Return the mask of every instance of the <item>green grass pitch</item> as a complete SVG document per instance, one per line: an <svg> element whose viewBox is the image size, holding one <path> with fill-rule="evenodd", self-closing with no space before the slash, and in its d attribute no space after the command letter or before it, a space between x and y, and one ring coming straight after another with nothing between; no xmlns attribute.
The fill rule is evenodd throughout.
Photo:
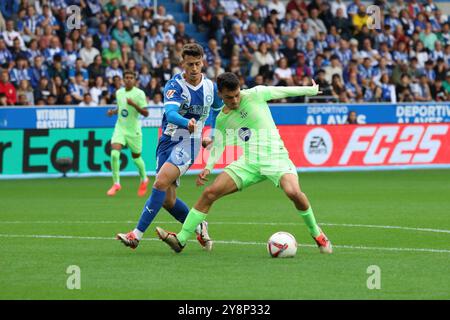
<svg viewBox="0 0 450 320"><path fill-rule="evenodd" d="M192 240L181 254L176 254L155 237L154 227L159 226L178 232L181 225L162 209L137 250L130 250L114 239L115 233L130 231L139 217L146 198L137 198L138 177L122 178L122 190L115 198L108 198L105 194L112 180L106 178L59 179L0 181L0 299L311 299L450 299L450 170L419 170L407 171L316 173L300 173L300 181L312 204L318 221L334 244L333 255L321 255L308 234L303 222L282 192L267 181L216 202L209 216L210 234L216 242L213 252L205 252ZM270 235L277 231L286 231L295 235L300 245L296 257L289 259L273 259L267 254L265 244ZM194 176L182 177L179 195L191 207L202 190L194 186ZM69 290L66 286L67 268L72 265L79 266L81 273L81 289ZM368 289L368 266L379 266L381 289Z"/></svg>

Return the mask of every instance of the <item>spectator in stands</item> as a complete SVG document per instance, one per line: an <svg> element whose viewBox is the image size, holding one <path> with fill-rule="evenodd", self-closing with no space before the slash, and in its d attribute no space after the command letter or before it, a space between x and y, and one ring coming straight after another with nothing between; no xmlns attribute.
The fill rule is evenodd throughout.
<svg viewBox="0 0 450 320"><path fill-rule="evenodd" d="M415 102L416 101L418 101L427 102L432 100L431 91L428 83L428 79L426 75L422 74L418 80L417 85L412 88L414 88L413 93Z"/></svg>
<svg viewBox="0 0 450 320"><path fill-rule="evenodd" d="M164 106L162 93L158 92L153 95L153 99L149 101L149 105L152 106L157 106L161 107Z"/></svg>
<svg viewBox="0 0 450 320"><path fill-rule="evenodd" d="M251 64L250 77L255 77L257 74L261 74L266 77L271 75L272 70L273 71L275 63L276 62L273 57L269 52L266 42L261 42L258 47L258 49L252 56L251 60ZM235 61L237 56L234 56ZM232 59L233 61L233 56ZM235 71L230 71L233 72Z"/></svg>
<svg viewBox="0 0 450 320"><path fill-rule="evenodd" d="M5 94L5 93L0 92L0 106L7 106L9 105L8 102L7 98Z"/></svg>
<svg viewBox="0 0 450 320"><path fill-rule="evenodd" d="M29 55L27 51L22 49L20 42L21 41L17 38L13 40L13 46L10 50L12 57L13 60L16 60L20 58L27 60L29 59Z"/></svg>
<svg viewBox="0 0 450 320"><path fill-rule="evenodd" d="M113 83L113 79L116 75L117 76L121 79L123 78L123 71L120 66L119 63L118 59L113 59L110 66L107 67L105 71L105 77L108 83L111 84Z"/></svg>
<svg viewBox="0 0 450 320"><path fill-rule="evenodd" d="M103 77L99 74L95 79L95 81L94 85L90 88L89 92L91 96L93 101L97 104L99 104L101 99L102 95L108 91L106 86L105 86Z"/></svg>
<svg viewBox="0 0 450 320"><path fill-rule="evenodd" d="M78 104L80 106L97 106L97 103L94 102L90 94L89 93L85 93L83 97L83 101Z"/></svg>
<svg viewBox="0 0 450 320"><path fill-rule="evenodd" d="M413 93L411 89L411 83L410 76L407 74L402 74L401 78L400 79L400 84L396 86L397 97L397 101L400 102L410 102L414 101L414 97Z"/></svg>
<svg viewBox="0 0 450 320"><path fill-rule="evenodd" d="M168 57L165 57L162 62L161 66L159 68L155 69L155 77L157 77L162 87L164 87L167 82L171 79L172 75L172 66Z"/></svg>
<svg viewBox="0 0 450 320"><path fill-rule="evenodd" d="M28 62L25 58L21 57L19 57L16 61L16 65L10 72L10 77L11 81L16 88L18 86L20 81L23 80L31 81L31 71L29 67L28 66Z"/></svg>
<svg viewBox="0 0 450 320"><path fill-rule="evenodd" d="M147 97L151 99L153 99L154 95L158 93L162 93L162 88L157 79L156 78L152 78L148 84L144 89L144 91Z"/></svg>
<svg viewBox="0 0 450 320"><path fill-rule="evenodd" d="M294 84L293 72L291 68L288 65L288 60L285 58L281 58L278 62L278 66L274 71L275 85L282 86L293 86Z"/></svg>
<svg viewBox="0 0 450 320"><path fill-rule="evenodd" d="M358 124L357 117L357 113L354 111L349 111L347 119L345 123L346 124Z"/></svg>
<svg viewBox="0 0 450 320"><path fill-rule="evenodd" d="M20 96L24 96L24 99L23 97L21 102L19 98L18 106L19 105L34 105L34 99L33 90L31 85L29 81L24 79L25 80L21 80L17 90L17 95L20 99ZM23 104L24 101L28 102L26 103L28 104Z"/></svg>
<svg viewBox="0 0 450 320"><path fill-rule="evenodd" d="M84 46L80 51L79 55L83 63L83 67L87 69L90 64L92 64L96 56L100 54L99 50L97 48L93 47L93 38L90 36L84 39Z"/></svg>
<svg viewBox="0 0 450 320"><path fill-rule="evenodd" d="M35 103L38 103L39 100L43 100L45 104L47 101L47 99L51 93L50 90L50 83L48 78L41 78L39 82L39 86L38 86L37 90L34 90L34 99Z"/></svg>
<svg viewBox="0 0 450 320"><path fill-rule="evenodd" d="M216 81L217 77L221 74L225 72L224 68L221 66L222 62L222 61L219 56L215 60L213 65L208 66L207 71L206 69L206 74L208 78L214 81Z"/></svg>
<svg viewBox="0 0 450 320"><path fill-rule="evenodd" d="M104 66L106 66L110 65L113 59L118 59L119 63L119 64L123 65L122 56L121 50L120 49L116 40L111 40L109 47L103 50L102 54Z"/></svg>
<svg viewBox="0 0 450 320"><path fill-rule="evenodd" d="M338 74L333 74L332 77L331 84L332 94L336 99L340 100L340 96L341 98L343 91L345 94L346 90L344 84L343 84L341 76Z"/></svg>
<svg viewBox="0 0 450 320"><path fill-rule="evenodd" d="M89 79L95 79L99 76L103 77L105 74L106 68L103 66L102 57L99 53L98 55L96 55L93 61L88 67L87 71L89 75Z"/></svg>
<svg viewBox="0 0 450 320"><path fill-rule="evenodd" d="M7 46L8 47L12 48L14 44L14 40L17 39L19 40L20 47L23 51L25 48L25 44L23 39L20 33L14 29L14 21L12 20L7 20L6 23L6 30L2 32L2 37L4 40Z"/></svg>
<svg viewBox="0 0 450 320"><path fill-rule="evenodd" d="M17 106L28 106L32 104L28 101L27 95L21 93L19 94L18 95L18 99L16 103Z"/></svg>
<svg viewBox="0 0 450 320"><path fill-rule="evenodd" d="M84 97L84 94L88 91L83 81L83 76L81 72L77 72L75 76L75 82L70 84L69 87L69 93L71 94L73 101L74 101L78 104L83 101Z"/></svg>
<svg viewBox="0 0 450 320"><path fill-rule="evenodd" d="M58 75L54 76L51 81L50 90L52 96L56 97L56 103L61 104L65 103L64 102L64 98L67 93L67 89L64 85L63 79Z"/></svg>
<svg viewBox="0 0 450 320"><path fill-rule="evenodd" d="M383 73L381 76L380 80L381 96L381 101L383 102L387 102L396 103L397 99L395 87L390 81L390 78L388 73Z"/></svg>
<svg viewBox="0 0 450 320"><path fill-rule="evenodd" d="M343 69L341 64L337 55L333 55L331 58L330 65L324 68L326 75L325 75L327 82L332 83L332 79L333 75L338 74L341 80L343 76Z"/></svg>

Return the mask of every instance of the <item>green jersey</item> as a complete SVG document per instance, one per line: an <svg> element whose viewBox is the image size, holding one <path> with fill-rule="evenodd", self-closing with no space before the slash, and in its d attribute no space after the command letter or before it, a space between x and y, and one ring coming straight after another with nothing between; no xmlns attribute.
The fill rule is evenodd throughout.
<svg viewBox="0 0 450 320"><path fill-rule="evenodd" d="M120 130L126 133L132 134L141 133L141 124L139 118L139 112L132 106L127 104L127 99L130 99L140 107L146 109L147 105L146 97L144 91L134 86L130 91L126 91L126 88L122 88L116 91L116 97L118 109L118 117L115 128Z"/></svg>
<svg viewBox="0 0 450 320"><path fill-rule="evenodd" d="M283 154L287 154L287 151L277 129L270 111L267 101L274 99L306 95L316 95L318 92L318 86L292 87L275 87L257 86L251 89L241 91L240 106L235 110L229 110L227 114L222 110L216 118L215 131L215 138L207 164L206 169L212 170L215 164L222 154L226 145L237 145L242 147L243 151L243 157L250 163L269 163L276 157Z"/></svg>

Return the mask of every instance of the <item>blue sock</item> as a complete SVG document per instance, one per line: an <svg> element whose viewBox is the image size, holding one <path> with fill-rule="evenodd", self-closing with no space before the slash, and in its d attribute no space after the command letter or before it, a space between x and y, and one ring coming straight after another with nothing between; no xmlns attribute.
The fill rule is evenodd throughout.
<svg viewBox="0 0 450 320"><path fill-rule="evenodd" d="M167 210L176 220L182 223L184 223L185 220L190 210L189 208L181 199L177 198L175 204L171 209Z"/></svg>
<svg viewBox="0 0 450 320"><path fill-rule="evenodd" d="M154 188L153 187L152 192L144 207L140 218L138 224L136 228L141 232L145 232L161 208L165 199L166 193L165 191L161 191Z"/></svg>

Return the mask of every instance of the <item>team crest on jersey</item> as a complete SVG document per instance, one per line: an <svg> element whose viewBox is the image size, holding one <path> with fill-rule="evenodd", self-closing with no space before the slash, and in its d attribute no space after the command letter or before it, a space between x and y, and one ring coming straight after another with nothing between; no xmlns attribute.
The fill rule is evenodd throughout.
<svg viewBox="0 0 450 320"><path fill-rule="evenodd" d="M211 95L207 95L206 97L206 101L209 105L210 103L211 105L213 98Z"/></svg>
<svg viewBox="0 0 450 320"><path fill-rule="evenodd" d="M242 141L243 140L245 142L249 141L250 138L252 133L250 129L246 127L243 127L239 129L238 134Z"/></svg>
<svg viewBox="0 0 450 320"><path fill-rule="evenodd" d="M128 115L128 110L124 109L121 111L121 115L124 117L127 117Z"/></svg>
<svg viewBox="0 0 450 320"><path fill-rule="evenodd" d="M169 99L171 99L174 95L176 91L177 90L167 90L166 94L166 98Z"/></svg>

